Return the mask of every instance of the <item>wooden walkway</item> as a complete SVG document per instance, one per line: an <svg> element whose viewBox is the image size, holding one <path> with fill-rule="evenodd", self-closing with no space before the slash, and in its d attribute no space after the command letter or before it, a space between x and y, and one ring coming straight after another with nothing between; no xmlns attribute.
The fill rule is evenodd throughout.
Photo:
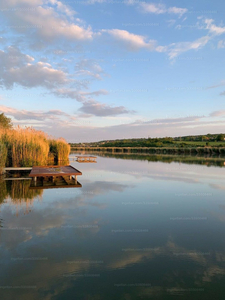
<svg viewBox="0 0 225 300"><path fill-rule="evenodd" d="M3 169L6 171L27 171L32 170L32 167L7 167Z"/></svg>
<svg viewBox="0 0 225 300"><path fill-rule="evenodd" d="M97 163L96 161L97 157L93 156L76 156L77 158L77 162L82 163Z"/></svg>

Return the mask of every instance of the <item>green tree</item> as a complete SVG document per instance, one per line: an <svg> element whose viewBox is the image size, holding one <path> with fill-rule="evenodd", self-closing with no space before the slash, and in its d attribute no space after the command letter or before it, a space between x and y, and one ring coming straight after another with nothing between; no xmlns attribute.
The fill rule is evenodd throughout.
<svg viewBox="0 0 225 300"><path fill-rule="evenodd" d="M219 134L217 137L217 141L224 141L225 136L223 134Z"/></svg>
<svg viewBox="0 0 225 300"><path fill-rule="evenodd" d="M11 119L5 116L4 113L1 113L0 116L0 128L3 128L8 129L12 128L12 123Z"/></svg>
<svg viewBox="0 0 225 300"><path fill-rule="evenodd" d="M202 141L207 140L209 138L207 136L203 135L202 137Z"/></svg>

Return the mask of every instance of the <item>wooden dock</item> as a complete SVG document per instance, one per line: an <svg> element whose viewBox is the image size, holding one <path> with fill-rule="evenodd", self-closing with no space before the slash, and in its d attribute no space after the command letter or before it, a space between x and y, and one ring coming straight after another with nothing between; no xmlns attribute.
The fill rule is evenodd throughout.
<svg viewBox="0 0 225 300"><path fill-rule="evenodd" d="M3 169L6 171L27 171L32 170L32 167L7 167Z"/></svg>
<svg viewBox="0 0 225 300"><path fill-rule="evenodd" d="M33 167L29 175L29 177L31 177L36 181L38 177L51 177L53 182L58 176L69 176L69 177L71 180L73 175L75 178L75 183L77 180L77 175L82 175L82 173L78 170L70 165L66 165L68 166L37 166Z"/></svg>
<svg viewBox="0 0 225 300"><path fill-rule="evenodd" d="M83 173L78 170L70 165L63 166L55 165L51 166L42 166L26 167L22 168L18 167L13 168L5 168L5 172L18 171L16 172L25 171L31 171L28 177L24 177L19 174L18 173L19 177L9 177L3 179L8 181L15 180L31 180L30 188L33 189L61 188L66 188L83 187L77 180L77 176Z"/></svg>
<svg viewBox="0 0 225 300"><path fill-rule="evenodd" d="M97 163L96 161L97 157L93 156L76 156L77 158L77 162L82 163Z"/></svg>

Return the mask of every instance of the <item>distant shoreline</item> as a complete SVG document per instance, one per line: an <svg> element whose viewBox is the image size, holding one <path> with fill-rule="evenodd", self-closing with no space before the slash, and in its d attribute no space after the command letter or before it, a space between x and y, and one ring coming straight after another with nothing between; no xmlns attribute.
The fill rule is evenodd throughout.
<svg viewBox="0 0 225 300"><path fill-rule="evenodd" d="M71 151L78 151L76 150L91 152L91 151L100 152L119 153L123 154L128 153L133 153L133 154L137 153L141 153L158 154L156 153L163 154L199 154L220 155L225 155L225 147L213 147L207 146L209 147L203 146L205 147L71 147Z"/></svg>

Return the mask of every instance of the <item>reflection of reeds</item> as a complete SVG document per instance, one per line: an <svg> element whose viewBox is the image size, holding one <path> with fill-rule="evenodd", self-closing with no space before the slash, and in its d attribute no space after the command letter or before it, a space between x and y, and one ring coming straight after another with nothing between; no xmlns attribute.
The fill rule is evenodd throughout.
<svg viewBox="0 0 225 300"><path fill-rule="evenodd" d="M8 194L6 186L6 182L0 177L0 204L4 202L3 201L7 198Z"/></svg>
<svg viewBox="0 0 225 300"><path fill-rule="evenodd" d="M8 195L11 197L12 201L17 203L20 202L25 202L29 200L33 200L36 197L41 197L43 193L43 190L34 190L30 189L30 180L14 180L10 181L7 181L7 187Z"/></svg>
<svg viewBox="0 0 225 300"><path fill-rule="evenodd" d="M7 181L3 180L0 176L0 203L1 205L4 201L4 200L10 197L13 204L14 206L15 204L18 212L18 206L26 205L26 213L30 212L30 207L33 203L34 198L39 197L37 198L41 198L44 190L40 189L38 190L30 189L30 180L17 180Z"/></svg>
<svg viewBox="0 0 225 300"><path fill-rule="evenodd" d="M38 165L42 165L47 163L48 159L57 161L62 160L68 159L69 154L70 150L70 146L62 139L56 140L50 139L44 132L35 130L31 128L27 128L23 129L19 127L15 128L17 129L0 130L0 140L5 146L7 150L7 156L6 165L8 166L17 167ZM1 148L0 150L0 160L2 163L2 167L4 167L4 158L1 159ZM1 162L0 165L1 168Z"/></svg>

